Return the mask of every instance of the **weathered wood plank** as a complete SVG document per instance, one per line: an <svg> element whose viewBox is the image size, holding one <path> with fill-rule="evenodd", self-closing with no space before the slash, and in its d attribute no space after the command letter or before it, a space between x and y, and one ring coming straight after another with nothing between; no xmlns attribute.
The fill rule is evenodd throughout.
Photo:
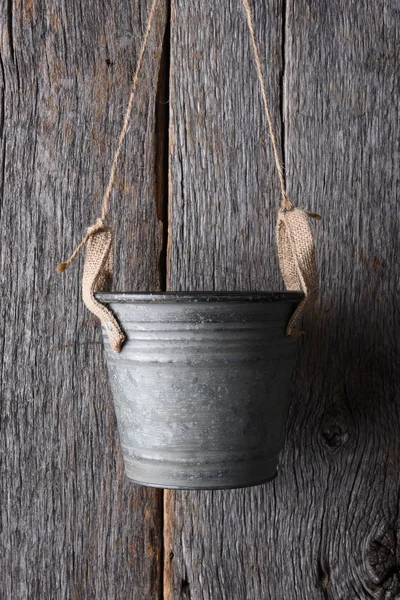
<svg viewBox="0 0 400 600"><path fill-rule="evenodd" d="M294 456L300 446L314 466L302 466L304 505L314 506L318 512L298 529L297 539L305 538L307 529L319 530L318 543L309 549L310 564L326 598L400 598L399 557L400 529L400 423L399 316L395 298L399 291L399 201L400 187L398 98L400 90L399 5L395 2L360 2L357 6L342 0L333 7L326 1L313 6L307 2L291 2L287 11L286 143L290 193L324 215L323 223L316 229L323 293L315 324L309 321L310 336L300 362L289 427L287 457ZM298 578L298 582L307 590L305 580Z"/></svg>
<svg viewBox="0 0 400 600"><path fill-rule="evenodd" d="M277 289L282 287L278 270L274 231L279 200L279 186L274 166L245 17L240 2L232 1L226 3L210 2L206 11L201 1L186 3L179 0L173 3L171 20L170 139L170 218L169 289L241 290ZM263 542L267 532L274 533L274 527L268 525L268 519L273 513L266 500L273 492L273 486L249 491L195 492L165 492L165 562L164 593L166 599L189 598L197 600L266 598L267 551ZM266 78L275 122L279 130L279 90L282 66L282 2L257 3L255 18L258 38L272 67L266 71Z"/></svg>
<svg viewBox="0 0 400 600"><path fill-rule="evenodd" d="M268 69L267 78L276 116L280 102L279 69L283 67L284 132L289 195L296 204L324 215L316 233L323 294L319 305L303 324L308 334L301 343L279 476L274 483L247 490L223 492L168 492L165 496L165 598L199 600L283 598L293 600L399 598L399 512L400 417L399 404L399 318L396 299L399 289L399 201L398 72L400 23L396 3L303 2L255 2L257 33ZM170 246L169 285L171 289L265 289L279 286L273 230L278 193L249 43L239 3L211 3L206 12L203 3L174 0L172 15L171 42Z"/></svg>
<svg viewBox="0 0 400 600"><path fill-rule="evenodd" d="M206 11L202 2L185 3L178 0L172 4L171 22L170 165L170 215L169 285L172 289L237 290L278 288L281 284L278 271L274 229L279 198L277 180L272 162L269 136L265 127L262 104L241 2L231 0L222 4L209 2ZM257 7L258 32L274 68L267 73L267 84L273 98L278 99L281 70L281 1L275 0ZM279 132L279 102L274 102L273 111Z"/></svg>
<svg viewBox="0 0 400 600"><path fill-rule="evenodd" d="M133 486L124 480L122 457L119 453L111 398L102 354L100 326L82 306L80 290L82 258L62 278L55 273L55 264L66 257L98 215L129 93L131 80L147 20L150 2L93 2L54 0L22 3L16 0L2 3L0 15L1 109L1 289L0 353L2 357L0 443L1 470L0 597L13 599L160 598L162 593L162 493ZM161 0L139 88L136 113L126 143L113 201L112 216L117 228L116 289L156 289L160 286L159 267L162 233L156 210L156 161L155 100L167 3Z"/></svg>

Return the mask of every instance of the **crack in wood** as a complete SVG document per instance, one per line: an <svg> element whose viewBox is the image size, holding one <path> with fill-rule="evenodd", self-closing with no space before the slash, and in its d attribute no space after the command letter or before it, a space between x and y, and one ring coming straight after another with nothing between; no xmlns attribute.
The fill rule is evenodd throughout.
<svg viewBox="0 0 400 600"><path fill-rule="evenodd" d="M170 3L168 0L167 5L167 14L159 69L155 107L156 149L156 205L157 217L161 228L162 244L159 259L160 290L166 291L167 283L167 258L168 236L168 199L169 195L168 184L168 157L169 135L169 91L170 47Z"/></svg>
<svg viewBox="0 0 400 600"><path fill-rule="evenodd" d="M7 27L8 39L9 43L10 57L14 64L15 58L14 45L13 22L13 0L7 0Z"/></svg>

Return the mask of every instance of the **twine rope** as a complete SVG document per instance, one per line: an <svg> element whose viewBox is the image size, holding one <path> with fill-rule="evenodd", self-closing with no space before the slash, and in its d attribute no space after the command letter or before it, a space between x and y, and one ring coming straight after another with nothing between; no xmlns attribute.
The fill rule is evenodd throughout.
<svg viewBox="0 0 400 600"><path fill-rule="evenodd" d="M304 297L293 313L286 328L287 335L295 338L300 336L304 333L295 327L298 320L317 300L319 293L318 277L313 234L309 222L309 218L320 219L318 214L306 212L294 206L287 196L285 179L268 102L259 49L256 38L252 13L248 0L243 0L243 6L246 14L263 102L268 124L274 158L279 178L281 191L281 204L279 212L276 232L277 236L278 254L280 268L287 290L300 290L304 291Z"/></svg>
<svg viewBox="0 0 400 600"><path fill-rule="evenodd" d="M314 304L318 296L319 290L314 241L309 222L310 217L320 219L319 215L307 212L294 206L287 196L285 179L271 114L269 107L259 48L255 33L253 18L249 0L242 0L247 20L262 98L268 125L274 159L280 183L281 199L278 215L277 232L278 256L281 273L288 290L303 290L304 297L293 314L287 326L287 335L298 336L302 333L295 329L295 324L305 311ZM113 238L111 229L105 225L109 215L111 197L122 149L128 130L140 74L158 0L153 0L133 80L128 104L112 165L108 184L103 197L101 218L98 218L95 224L88 228L86 235L67 261L58 265L57 270L60 274L74 261L83 247L87 246L86 257L82 282L82 293L85 304L101 321L108 333L114 351L119 353L126 338L117 320L109 308L97 300L96 293L104 290L111 286L113 271Z"/></svg>
<svg viewBox="0 0 400 600"><path fill-rule="evenodd" d="M138 61L133 80L128 104L112 165L108 184L103 197L101 218L97 219L96 223L88 228L86 235L67 260L57 265L57 272L62 273L71 265L94 234L105 229L105 224L109 216L110 201L115 181L120 157L128 129L133 108L141 69L155 14L156 5L158 0L153 0L149 15L146 31L143 40ZM252 42L252 46L266 115L269 129L274 158L280 183L281 193L281 207L285 210L293 210L294 206L288 198L286 192L285 180L276 137L267 98L265 80L263 74L259 49L255 34L253 18L250 5L248 0L243 0L243 5L246 13L248 26Z"/></svg>
<svg viewBox="0 0 400 600"><path fill-rule="evenodd" d="M276 137L273 125L272 118L267 99L265 80L263 74L259 48L256 38L252 13L249 2L248 0L243 0L243 5L246 13L248 26L252 43L253 50L261 92L269 129L274 158L280 183L281 193L281 207L285 210L293 210L294 206L287 197L285 180Z"/></svg>
<svg viewBox="0 0 400 600"><path fill-rule="evenodd" d="M128 129L133 107L140 74L148 41L150 35L156 7L158 0L153 0L149 15L146 31L143 40L137 65L132 83L131 91L122 129L120 133L118 145L115 153L112 165L108 184L103 197L101 218L96 220L96 224L88 228L87 233L82 241L67 260L57 266L57 272L62 273L67 269L76 258L81 250L85 247L91 237L96 233L105 229L105 223L109 217L110 201L112 192L116 177L117 170L121 153Z"/></svg>

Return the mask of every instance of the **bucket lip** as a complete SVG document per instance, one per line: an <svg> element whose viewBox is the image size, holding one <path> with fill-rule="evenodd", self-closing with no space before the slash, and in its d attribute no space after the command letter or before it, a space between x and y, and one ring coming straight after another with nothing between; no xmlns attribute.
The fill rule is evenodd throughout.
<svg viewBox="0 0 400 600"><path fill-rule="evenodd" d="M104 303L147 303L151 304L156 303L179 303L194 302L198 303L233 302L241 302L245 303L252 302L264 303L284 301L287 302L300 302L304 297L304 293L300 291L274 291L246 292L240 291L236 292L224 291L172 292L159 291L155 292L99 292L95 294L96 299Z"/></svg>

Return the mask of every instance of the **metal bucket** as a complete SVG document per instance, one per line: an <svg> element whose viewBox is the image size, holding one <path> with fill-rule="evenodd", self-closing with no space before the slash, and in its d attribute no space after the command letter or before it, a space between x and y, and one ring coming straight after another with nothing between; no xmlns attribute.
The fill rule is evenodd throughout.
<svg viewBox="0 0 400 600"><path fill-rule="evenodd" d="M244 487L265 483L276 476L279 453L282 445L290 385L295 361L296 340L285 335L285 327L293 311L304 295L300 292L232 293L99 293L95 296L115 313L128 338L120 354L113 353L104 328L104 343L127 477L134 482L148 486L176 489L215 489Z"/></svg>

